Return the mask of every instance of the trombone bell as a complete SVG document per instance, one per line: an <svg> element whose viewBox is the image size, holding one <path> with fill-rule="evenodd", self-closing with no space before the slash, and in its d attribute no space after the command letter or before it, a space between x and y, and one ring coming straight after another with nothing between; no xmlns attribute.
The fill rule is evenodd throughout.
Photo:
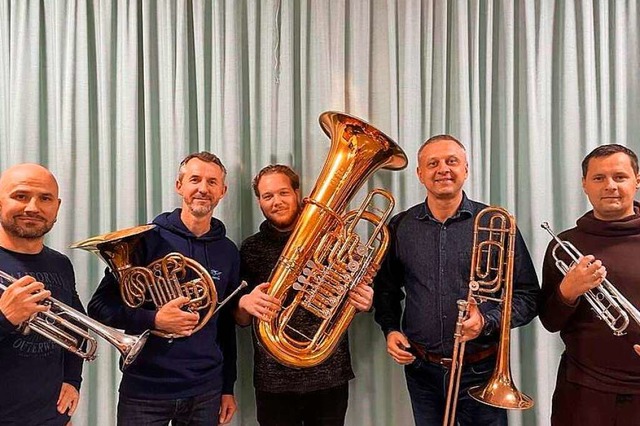
<svg viewBox="0 0 640 426"><path fill-rule="evenodd" d="M496 370L486 385L472 387L468 392L471 397L480 402L494 407L506 409L514 409L525 410L533 407L534 403L533 399L518 390L513 383L510 372L507 374L500 374L501 372Z"/></svg>

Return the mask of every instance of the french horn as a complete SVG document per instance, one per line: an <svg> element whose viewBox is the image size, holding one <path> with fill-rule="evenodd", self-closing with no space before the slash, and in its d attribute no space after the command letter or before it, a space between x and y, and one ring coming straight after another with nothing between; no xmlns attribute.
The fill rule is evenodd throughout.
<svg viewBox="0 0 640 426"><path fill-rule="evenodd" d="M189 298L189 302L185 305L188 311L199 313L199 322L193 330L193 334L204 327L214 313L218 299L215 284L207 270L196 261L179 253L170 253L146 266L133 265L134 251L139 248L140 241L144 233L156 227L151 224L128 228L96 236L73 244L70 248L80 248L95 254L107 263L119 283L122 301L131 308L138 308L150 301L159 309L168 302L182 296ZM183 337L153 329L152 334L169 339Z"/></svg>

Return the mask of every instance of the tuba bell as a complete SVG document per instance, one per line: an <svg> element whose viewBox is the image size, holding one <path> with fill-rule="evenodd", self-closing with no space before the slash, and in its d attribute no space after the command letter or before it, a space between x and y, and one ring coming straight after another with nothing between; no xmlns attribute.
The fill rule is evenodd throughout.
<svg viewBox="0 0 640 426"><path fill-rule="evenodd" d="M204 327L215 312L217 301L217 293L215 285L207 270L194 260L176 252L168 254L144 267L133 265L132 259L144 233L154 228L156 225L142 225L99 235L73 244L70 248L80 248L93 253L105 261L119 282L122 300L128 307L137 308L148 302L152 302L158 310L168 302L179 297L185 296L191 300L185 306L191 312L199 312L199 322L193 331L194 333ZM153 334L169 339L181 337L181 336L154 330Z"/></svg>
<svg viewBox="0 0 640 426"><path fill-rule="evenodd" d="M474 226L474 236L468 296L466 300L458 300L458 315L454 336L454 343L443 426L456 426L456 409L466 342L461 340L462 323L468 318L470 304L476 304L488 301L502 303L502 313L500 325L500 337L495 368L491 377L486 385L473 387L468 391L470 396L478 401L491 406L507 409L530 409L533 405L533 400L527 395L519 391L513 383L510 367L510 337L513 283L513 272L515 257L516 220L506 209L498 207L487 207L476 215Z"/></svg>
<svg viewBox="0 0 640 426"><path fill-rule="evenodd" d="M269 321L254 319L254 328L259 342L265 350L279 362L290 367L303 368L320 364L332 354L356 313L355 308L347 302L348 291L362 282L369 284L377 271L388 246L389 234L385 224L396 202L387 191L377 189L368 194L358 210L344 212L350 200L367 179L378 169L400 170L407 166L406 154L391 138L367 123L353 116L336 112L324 112L319 119L322 129L332 139L328 157L311 193L304 201L305 205L293 231L272 273L267 293L281 301L282 309ZM361 239L358 232L363 226L374 226L368 239ZM386 208L377 210L374 206L376 198L386 203Z"/></svg>

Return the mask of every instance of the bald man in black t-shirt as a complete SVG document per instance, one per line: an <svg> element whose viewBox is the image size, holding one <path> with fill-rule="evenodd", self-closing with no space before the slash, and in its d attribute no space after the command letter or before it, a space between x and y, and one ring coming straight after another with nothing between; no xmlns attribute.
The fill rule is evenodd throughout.
<svg viewBox="0 0 640 426"><path fill-rule="evenodd" d="M0 296L0 389L0 425L64 425L70 423L70 417L77 408L83 360L36 333L22 334L20 326L34 315L47 309L41 302L51 296L77 310L84 312L75 289L75 279L72 266L68 258L44 245L44 236L52 227L56 220L60 202L57 183L53 175L45 168L36 164L20 164L7 169L0 177L0 269L17 279L14 283L2 282L7 288Z"/></svg>

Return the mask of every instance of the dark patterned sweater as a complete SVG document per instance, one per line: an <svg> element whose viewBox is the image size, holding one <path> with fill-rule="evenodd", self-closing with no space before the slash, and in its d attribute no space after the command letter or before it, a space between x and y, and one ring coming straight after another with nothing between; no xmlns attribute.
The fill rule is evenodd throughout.
<svg viewBox="0 0 640 426"><path fill-rule="evenodd" d="M255 333L253 333L254 359L254 386L257 390L275 393L291 392L306 393L338 386L343 384L355 377L351 365L348 338L346 334L338 345L336 352L323 363L317 366L303 369L295 369L281 365L268 354L258 343ZM249 284L247 292L268 280L272 270L287 242L291 232L279 232L266 221L261 224L259 232L245 239L240 248L241 264L241 277Z"/></svg>

